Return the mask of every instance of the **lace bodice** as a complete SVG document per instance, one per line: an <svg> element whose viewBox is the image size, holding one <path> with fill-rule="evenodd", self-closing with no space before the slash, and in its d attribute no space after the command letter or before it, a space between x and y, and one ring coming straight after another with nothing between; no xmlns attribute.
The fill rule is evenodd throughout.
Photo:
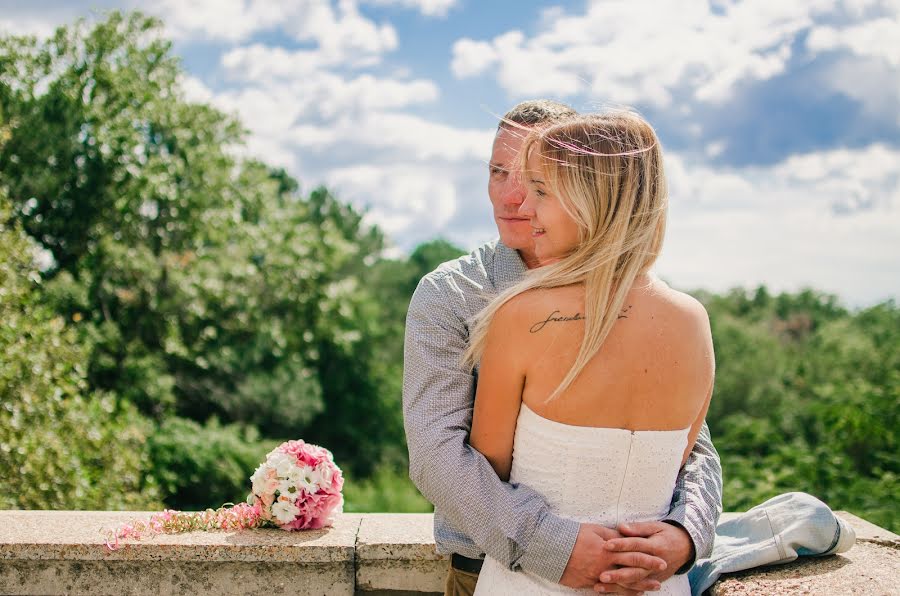
<svg viewBox="0 0 900 596"><path fill-rule="evenodd" d="M515 436L510 482L526 484L544 496L551 510L563 517L613 527L623 522L660 520L668 513L682 456L687 444L689 429L654 431L631 431L626 429L585 427L564 424L541 417L523 404L520 411ZM576 593L526 573L509 571L497 561L487 558L481 574L476 594L514 594L521 596L531 594ZM677 576L663 584L663 590L657 594L690 594L686 576Z"/></svg>

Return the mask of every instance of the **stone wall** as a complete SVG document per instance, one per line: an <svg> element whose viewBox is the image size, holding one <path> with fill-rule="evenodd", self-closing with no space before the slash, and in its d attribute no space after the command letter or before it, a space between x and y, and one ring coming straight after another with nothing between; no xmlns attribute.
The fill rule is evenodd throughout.
<svg viewBox="0 0 900 596"><path fill-rule="evenodd" d="M114 512L0 511L0 594L290 594L394 596L441 593L447 561L435 552L431 529L432 517L427 514L344 514L332 529L291 533L275 530L197 533L159 536L131 542L113 551L105 546L104 531L127 521L141 518L145 514ZM715 585L714 595L791 593L816 594L860 593L865 594L900 594L900 538L851 514L840 513L857 530L858 544L848 553L729 577Z"/></svg>

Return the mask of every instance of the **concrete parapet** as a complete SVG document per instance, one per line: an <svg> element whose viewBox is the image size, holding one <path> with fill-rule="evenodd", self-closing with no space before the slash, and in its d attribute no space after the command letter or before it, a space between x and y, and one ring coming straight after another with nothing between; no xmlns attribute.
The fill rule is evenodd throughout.
<svg viewBox="0 0 900 596"><path fill-rule="evenodd" d="M103 531L150 514L130 512L26 511L0 511L0 594L313 594L320 595L395 596L442 593L447 564L446 557L435 553L431 514L344 514L334 527L326 530L290 533L274 529L239 532L202 532L144 538L111 551L106 547ZM712 590L715 596L758 594L900 594L900 537L853 515L839 512L857 531L858 543L849 553L735 574L721 579Z"/></svg>
<svg viewBox="0 0 900 596"><path fill-rule="evenodd" d="M273 529L239 532L201 532L145 538L111 550L105 544L104 532L130 520L145 518L150 515L133 512L34 511L0 511L0 594L117 594L132 595L155 594L317 594L338 595L353 594L355 589L355 543L361 519L361 515L343 515L332 529L291 533Z"/></svg>

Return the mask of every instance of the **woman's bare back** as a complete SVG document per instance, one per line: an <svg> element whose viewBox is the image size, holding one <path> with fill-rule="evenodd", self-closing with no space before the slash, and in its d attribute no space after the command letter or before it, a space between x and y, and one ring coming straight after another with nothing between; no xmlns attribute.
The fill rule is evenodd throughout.
<svg viewBox="0 0 900 596"><path fill-rule="evenodd" d="M527 352L526 378L522 398L531 410L548 419L579 426L623 428L634 430L674 430L694 425L707 406L714 376L714 358L708 318L702 305L690 296L674 290L658 279L641 276L630 292L618 320L600 350L568 389L552 401L546 401L571 367L578 352L584 331L584 288L579 286L530 291L515 298L511 306L522 328L527 327L528 333L519 335L522 345L514 347Z"/></svg>

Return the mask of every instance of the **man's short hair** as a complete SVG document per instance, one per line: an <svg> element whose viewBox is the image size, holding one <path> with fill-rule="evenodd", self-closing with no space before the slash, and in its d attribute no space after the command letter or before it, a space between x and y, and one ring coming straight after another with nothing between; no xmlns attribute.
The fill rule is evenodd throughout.
<svg viewBox="0 0 900 596"><path fill-rule="evenodd" d="M541 124L552 124L576 116L577 112L574 108L560 102L544 99L522 101L505 114L498 125L498 129L505 127L531 127Z"/></svg>

